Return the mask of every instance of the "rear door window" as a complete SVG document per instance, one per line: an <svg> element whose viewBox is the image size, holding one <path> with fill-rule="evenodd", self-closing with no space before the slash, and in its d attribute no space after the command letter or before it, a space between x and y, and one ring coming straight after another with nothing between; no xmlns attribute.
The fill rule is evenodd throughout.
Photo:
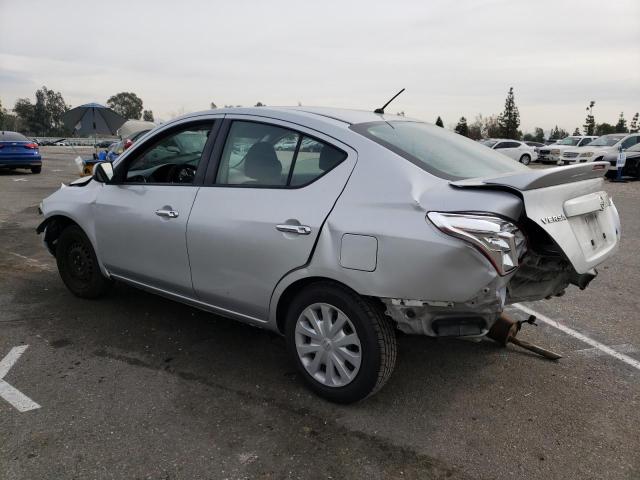
<svg viewBox="0 0 640 480"><path fill-rule="evenodd" d="M347 157L346 153L326 143L283 127L264 123L245 121L233 121L225 142L216 177L216 185L227 185L281 188L292 187L300 187L311 183L332 169Z"/></svg>

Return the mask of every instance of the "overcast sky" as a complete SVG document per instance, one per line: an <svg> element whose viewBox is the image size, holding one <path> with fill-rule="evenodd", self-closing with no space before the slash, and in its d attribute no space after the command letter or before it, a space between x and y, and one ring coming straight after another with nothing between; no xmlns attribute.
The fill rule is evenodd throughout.
<svg viewBox="0 0 640 480"><path fill-rule="evenodd" d="M129 1L0 0L0 99L5 107L12 108L17 98L30 96L42 85L62 93L67 103L74 105L95 101L103 104L110 95L123 91L133 91L143 99L145 109L153 110L157 118L169 119L179 113L207 109L210 103L252 105L259 101L271 105L315 105L367 109L378 107L403 86L408 90L388 109L432 122L440 114L447 126L453 126L462 115L471 120L478 114L497 114L503 109L506 92L513 85L524 132L540 126L547 130L556 124L570 131L584 123L586 104L595 99L595 121L614 123L622 110L628 120L640 109L640 0L591 1L553 0L334 1L240 0L208 1Z"/></svg>

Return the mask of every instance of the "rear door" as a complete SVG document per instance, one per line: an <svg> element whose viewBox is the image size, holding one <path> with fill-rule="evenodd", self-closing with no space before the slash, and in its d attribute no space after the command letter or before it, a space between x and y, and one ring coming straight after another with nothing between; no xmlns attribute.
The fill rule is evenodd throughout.
<svg viewBox="0 0 640 480"><path fill-rule="evenodd" d="M187 239L193 283L198 298L204 302L253 320L266 320L271 294L278 281L290 271L307 263L324 222L343 189L357 160L356 151L318 132L277 120L266 120L262 117L228 116L220 136L225 140L217 143L212 163L215 167L207 172L207 182L199 191L188 222Z"/></svg>

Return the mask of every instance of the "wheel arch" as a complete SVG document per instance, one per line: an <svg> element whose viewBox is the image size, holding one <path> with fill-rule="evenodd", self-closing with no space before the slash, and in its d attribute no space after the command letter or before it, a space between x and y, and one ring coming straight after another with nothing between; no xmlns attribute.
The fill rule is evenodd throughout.
<svg viewBox="0 0 640 480"><path fill-rule="evenodd" d="M283 335L286 318L286 311L289 306L298 293L311 284L322 282L329 282L341 287L349 290L358 295L360 294L349 286L332 278L320 276L311 276L297 279L289 284L280 294L277 298L277 304L274 310L274 318L277 331Z"/></svg>
<svg viewBox="0 0 640 480"><path fill-rule="evenodd" d="M56 255L56 244L60 235L64 229L71 225L75 225L82 229L82 228L78 223L68 216L59 214L48 217L37 228L36 230L38 234L44 233L44 242L50 253L54 256Z"/></svg>

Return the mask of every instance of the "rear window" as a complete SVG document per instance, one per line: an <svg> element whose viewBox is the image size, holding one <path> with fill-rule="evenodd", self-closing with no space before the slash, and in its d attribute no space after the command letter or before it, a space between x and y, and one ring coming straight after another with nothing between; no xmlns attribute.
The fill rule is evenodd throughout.
<svg viewBox="0 0 640 480"><path fill-rule="evenodd" d="M419 122L399 121L374 122L352 125L350 128L401 156L426 171L439 177L454 180L496 175L529 169L502 154L477 142L439 127Z"/></svg>
<svg viewBox="0 0 640 480"><path fill-rule="evenodd" d="M4 131L0 131L0 141L28 141L28 140L25 136L21 134L16 132Z"/></svg>

